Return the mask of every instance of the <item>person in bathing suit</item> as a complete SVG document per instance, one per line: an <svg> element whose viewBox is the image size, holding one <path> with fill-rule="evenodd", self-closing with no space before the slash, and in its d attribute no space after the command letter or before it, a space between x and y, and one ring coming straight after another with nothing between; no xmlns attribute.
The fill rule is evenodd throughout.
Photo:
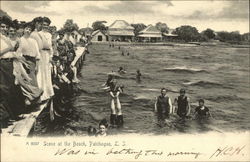
<svg viewBox="0 0 250 162"><path fill-rule="evenodd" d="M113 79L111 83L110 81L110 87L109 94L111 98L111 111L110 122L111 126L118 126L118 128L123 126L124 120L123 122L123 117L122 113L120 100L119 97L120 93L124 92L123 91L124 86L123 85L119 86L117 83L116 79ZM117 112L116 114L116 110L117 108Z"/></svg>
<svg viewBox="0 0 250 162"><path fill-rule="evenodd" d="M195 111L195 115L194 113L196 119L206 119L210 117L212 117L212 116L209 110L205 105L204 102L205 102L204 99L200 99L199 101L199 105L200 106L196 107Z"/></svg>
<svg viewBox="0 0 250 162"><path fill-rule="evenodd" d="M165 125L166 123L166 119L168 119L170 114L172 114L173 110L172 111L172 106L170 97L167 96L167 90L164 88L162 88L161 91L161 95L157 97L155 105L155 112L157 113L158 123L161 127Z"/></svg>
<svg viewBox="0 0 250 162"><path fill-rule="evenodd" d="M180 118L184 119L188 117L190 114L190 99L186 96L186 92L185 89L181 89L180 92L180 96L177 96L179 97L175 99L174 104L175 105L177 105L177 114Z"/></svg>

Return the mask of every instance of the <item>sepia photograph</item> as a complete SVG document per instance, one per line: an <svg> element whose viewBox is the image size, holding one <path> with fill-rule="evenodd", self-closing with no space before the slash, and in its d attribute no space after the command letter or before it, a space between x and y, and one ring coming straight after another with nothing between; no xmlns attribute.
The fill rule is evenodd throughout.
<svg viewBox="0 0 250 162"><path fill-rule="evenodd" d="M0 48L0 106L1 136L1 161L195 161L250 161L250 65L249 0L174 0L144 1L131 0L125 1L113 0L115 1L1 1L0 14Z"/></svg>

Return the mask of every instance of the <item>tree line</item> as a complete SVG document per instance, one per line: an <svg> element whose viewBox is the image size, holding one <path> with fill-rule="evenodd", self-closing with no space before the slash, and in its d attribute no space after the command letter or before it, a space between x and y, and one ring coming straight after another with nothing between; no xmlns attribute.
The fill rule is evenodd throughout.
<svg viewBox="0 0 250 162"><path fill-rule="evenodd" d="M237 31L229 32L225 31L215 32L214 30L210 29L209 28L201 32L198 31L197 28L189 25L183 25L173 30L172 34L175 34L179 36L176 38L178 41L189 42L200 42L212 40L218 40L222 42L236 43L243 42L249 42L250 40L250 33L241 34ZM63 27L63 28L60 29L66 31L70 32L75 31L73 30L79 31L80 34L85 34L86 30L90 30L86 28L83 28L79 29L78 24L74 23L72 19L67 19ZM94 31L96 30L100 30L104 32L104 33L108 30L108 26L105 25L106 21L96 21L92 23L92 29L90 29ZM166 23L159 22L155 24L156 28L163 33L169 34L169 29L170 29ZM141 31L147 27L145 24L141 23L137 23L135 24L131 24L131 26L135 28L134 29L135 36L138 36L140 31ZM56 30L55 27L52 27L52 30Z"/></svg>

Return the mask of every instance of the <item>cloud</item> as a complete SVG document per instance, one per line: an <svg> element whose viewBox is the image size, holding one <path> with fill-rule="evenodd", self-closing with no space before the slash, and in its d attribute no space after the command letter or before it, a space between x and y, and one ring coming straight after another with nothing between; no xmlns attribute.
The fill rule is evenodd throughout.
<svg viewBox="0 0 250 162"><path fill-rule="evenodd" d="M122 15L143 14L151 14L154 12L152 8L153 8L153 5L151 3L147 3L138 1L122 1L122 2L111 4L110 5L103 8L99 6L88 5L83 7L82 10L85 12L97 13L111 15L115 14Z"/></svg>
<svg viewBox="0 0 250 162"><path fill-rule="evenodd" d="M32 13L39 14L57 14L57 12L56 11L50 12L45 9L45 8L50 6L50 2L48 1L4 1L2 5L5 6L3 7L9 11L11 11L16 13L27 14L34 14Z"/></svg>
<svg viewBox="0 0 250 162"><path fill-rule="evenodd" d="M205 8L207 9L205 10L201 8L195 8L195 9L191 14L179 15L175 17L177 18L183 18L193 20L209 20L207 19L224 20L237 21L244 20L248 20L249 16L249 5L247 1L226 1L228 2L224 2L223 6L213 6L218 8L209 7ZM210 8L210 12L206 10ZM216 10L217 10L217 12L213 12Z"/></svg>
<svg viewBox="0 0 250 162"><path fill-rule="evenodd" d="M227 6L223 8L223 10L219 13L217 17L219 18L232 19L249 19L249 1L245 1L241 0L242 1L230 1L226 2L229 4Z"/></svg>
<svg viewBox="0 0 250 162"><path fill-rule="evenodd" d="M52 24L57 26L58 28L62 27L66 19L72 19L81 27L85 27L88 23L91 27L91 23L97 20L106 20L108 25L118 19L123 19L130 23L135 23L154 24L159 21L167 23L169 27L174 28L186 24L194 26L202 30L206 28L206 27L215 28L219 30L225 29L226 30L232 29L244 31L244 32L249 31L249 21L248 17L249 11L249 5L247 0L229 1L223 1L217 0L211 1L181 1L177 0L143 1L129 1L27 1L1 1L1 9L5 10L12 18L20 20L29 21L38 16L47 16L52 20ZM224 23L224 26L220 25Z"/></svg>

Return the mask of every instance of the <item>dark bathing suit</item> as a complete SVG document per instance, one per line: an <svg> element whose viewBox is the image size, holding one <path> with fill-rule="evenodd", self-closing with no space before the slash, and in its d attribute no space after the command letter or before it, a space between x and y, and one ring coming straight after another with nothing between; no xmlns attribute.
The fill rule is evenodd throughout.
<svg viewBox="0 0 250 162"><path fill-rule="evenodd" d="M164 120L169 117L170 108L169 103L169 97L167 96L164 97L160 96L157 98L157 106L156 104L157 108L158 120Z"/></svg>
<svg viewBox="0 0 250 162"><path fill-rule="evenodd" d="M188 112L188 108L187 110L188 104L187 97L186 95L183 99L180 95L177 100L178 106L177 112L178 116L182 117L186 117L186 116Z"/></svg>
<svg viewBox="0 0 250 162"><path fill-rule="evenodd" d="M198 106L195 110L195 112L197 112L199 118L209 117L208 116L209 110L206 106L202 111L201 106Z"/></svg>

